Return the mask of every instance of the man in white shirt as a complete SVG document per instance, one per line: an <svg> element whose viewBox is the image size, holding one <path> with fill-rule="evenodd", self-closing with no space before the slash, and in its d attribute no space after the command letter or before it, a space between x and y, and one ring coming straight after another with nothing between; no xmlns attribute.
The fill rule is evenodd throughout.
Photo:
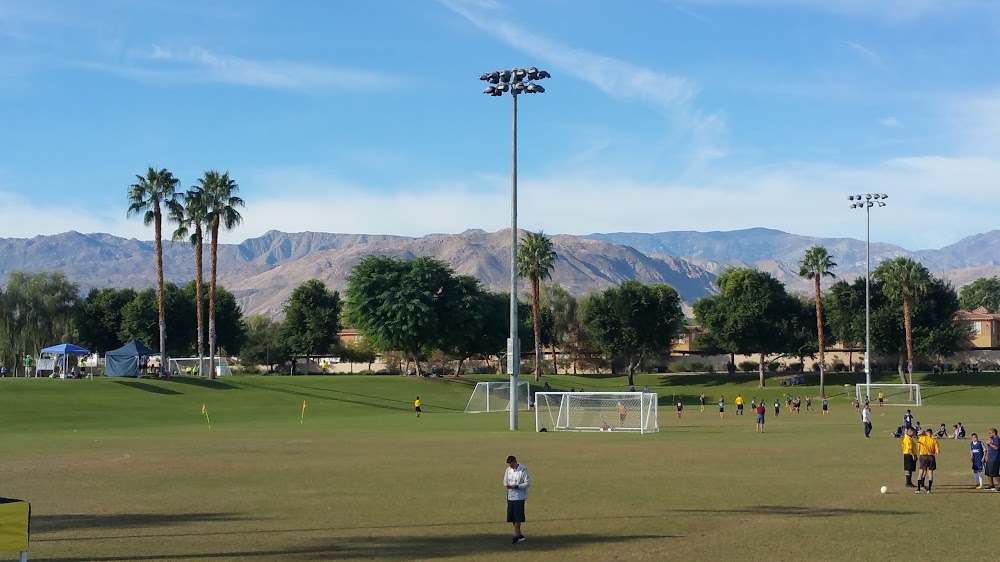
<svg viewBox="0 0 1000 562"><path fill-rule="evenodd" d="M502 483L507 491L507 522L513 523L514 535L512 545L526 540L521 531L521 525L525 520L525 513L524 506L530 484L530 478L528 468L518 462L515 456L511 455L507 457L507 466Z"/></svg>
<svg viewBox="0 0 1000 562"><path fill-rule="evenodd" d="M870 439L870 434L872 429L871 414L870 405L866 403L863 409L862 408L861 416L865 431L865 437Z"/></svg>

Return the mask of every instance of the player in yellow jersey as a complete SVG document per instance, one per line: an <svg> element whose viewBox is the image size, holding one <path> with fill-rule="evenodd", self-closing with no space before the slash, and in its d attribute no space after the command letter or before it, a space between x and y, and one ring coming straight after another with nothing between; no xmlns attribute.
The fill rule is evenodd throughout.
<svg viewBox="0 0 1000 562"><path fill-rule="evenodd" d="M737 409L737 415L743 415L744 405L745 402L741 394L738 394L734 401Z"/></svg>
<svg viewBox="0 0 1000 562"><path fill-rule="evenodd" d="M414 402L415 412L417 418L421 417L422 410L421 409L421 402L419 396L417 396Z"/></svg>
<svg viewBox="0 0 1000 562"><path fill-rule="evenodd" d="M917 467L917 449L916 442L914 438L914 430L910 428L905 431L902 440L902 445L903 463L905 478L905 487L910 488L914 487L912 480L912 475Z"/></svg>
<svg viewBox="0 0 1000 562"><path fill-rule="evenodd" d="M879 407L883 407L884 405L884 395L881 389L878 393L877 398L879 403Z"/></svg>
<svg viewBox="0 0 1000 562"><path fill-rule="evenodd" d="M940 447L938 442L933 436L932 430L926 429L917 441L917 447L920 458L919 463L920 470L918 480L916 493L920 493L922 487L926 486L926 492L930 494L933 482L933 474L936 469L936 454L940 452Z"/></svg>

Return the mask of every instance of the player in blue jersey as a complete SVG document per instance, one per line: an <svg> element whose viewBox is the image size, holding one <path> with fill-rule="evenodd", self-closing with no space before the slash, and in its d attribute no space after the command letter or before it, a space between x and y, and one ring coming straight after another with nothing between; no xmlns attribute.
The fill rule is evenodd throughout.
<svg viewBox="0 0 1000 562"><path fill-rule="evenodd" d="M909 429L913 427L913 416L910 410L908 408L904 414L903 418L904 426L903 424L904 430Z"/></svg>
<svg viewBox="0 0 1000 562"><path fill-rule="evenodd" d="M978 439L978 435L974 432L971 436L970 448L971 452L970 454L974 481L976 485L976 489L982 489L984 481L984 465L986 452L984 443Z"/></svg>

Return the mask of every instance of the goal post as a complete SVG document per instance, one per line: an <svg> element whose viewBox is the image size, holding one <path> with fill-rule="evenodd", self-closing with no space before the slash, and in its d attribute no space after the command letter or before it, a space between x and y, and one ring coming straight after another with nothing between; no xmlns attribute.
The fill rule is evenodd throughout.
<svg viewBox="0 0 1000 562"><path fill-rule="evenodd" d="M509 382L478 382L466 406L465 413L481 413L510 411L511 394ZM518 410L528 410L531 404L530 385L528 381L517 381L517 394Z"/></svg>
<svg viewBox="0 0 1000 562"><path fill-rule="evenodd" d="M883 394L883 401L884 405L895 406L922 406L922 401L919 384L891 384L873 383L869 385L862 383L856 385L856 396L859 401L863 403L866 395L866 390L869 386L872 394L868 395L869 402L873 405L878 405L878 396L880 392Z"/></svg>
<svg viewBox="0 0 1000 562"><path fill-rule="evenodd" d="M168 370L172 373L182 375L192 375L197 376L202 374L199 371L199 357L188 357L186 358L169 358L168 363ZM216 376L228 376L232 375L228 362L225 357L220 356L216 356L215 360L216 372ZM210 369L211 361L207 356L202 359L205 369Z"/></svg>
<svg viewBox="0 0 1000 562"><path fill-rule="evenodd" d="M537 392L535 396L535 411L536 431L629 431L643 433L658 432L658 401L656 393L630 392Z"/></svg>

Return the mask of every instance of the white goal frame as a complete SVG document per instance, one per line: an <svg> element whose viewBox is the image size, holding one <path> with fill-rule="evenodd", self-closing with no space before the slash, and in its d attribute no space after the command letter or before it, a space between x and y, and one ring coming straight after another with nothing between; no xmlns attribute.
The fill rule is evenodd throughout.
<svg viewBox="0 0 1000 562"><path fill-rule="evenodd" d="M573 422L574 399L594 399L605 402L611 406L608 410L613 426L609 424L608 431L638 432L643 434L658 432L658 397L656 393L636 392L536 392L535 397L535 410L536 432L540 432L544 428L548 431L604 431L603 426L596 426L596 418L592 420L594 424L580 425ZM638 424L625 426L617 426L617 401L630 400L637 400L639 405ZM543 408L548 412L548 425L543 427L541 417ZM558 402L558 409L554 418L551 412L552 406Z"/></svg>
<svg viewBox="0 0 1000 562"><path fill-rule="evenodd" d="M902 392L893 392L893 395L905 394L907 400L903 402L890 400L887 400L883 403L888 406L904 406L917 407L922 406L922 399L919 384L893 384L873 383L869 385L864 383L860 383L856 385L855 394L857 401L864 402L860 399L867 395L871 405L877 405L877 394L879 389L885 389ZM867 388L871 389L872 394L866 394ZM906 391L912 389L912 393Z"/></svg>
<svg viewBox="0 0 1000 562"><path fill-rule="evenodd" d="M510 412L510 383L502 381L494 382L478 382L466 406L465 413ZM529 410L531 405L530 383L526 381L517 381L517 394L518 410ZM485 392L484 400L475 401ZM498 392L490 392L494 390Z"/></svg>
<svg viewBox="0 0 1000 562"><path fill-rule="evenodd" d="M176 373L184 376L184 368L188 366L199 366L199 357L194 357L174 358L172 357L168 359L168 370L171 374ZM216 356L216 376L231 376L232 374L226 358L222 356ZM205 356L202 360L206 370L211 369L211 360ZM205 376L200 371L198 376Z"/></svg>

